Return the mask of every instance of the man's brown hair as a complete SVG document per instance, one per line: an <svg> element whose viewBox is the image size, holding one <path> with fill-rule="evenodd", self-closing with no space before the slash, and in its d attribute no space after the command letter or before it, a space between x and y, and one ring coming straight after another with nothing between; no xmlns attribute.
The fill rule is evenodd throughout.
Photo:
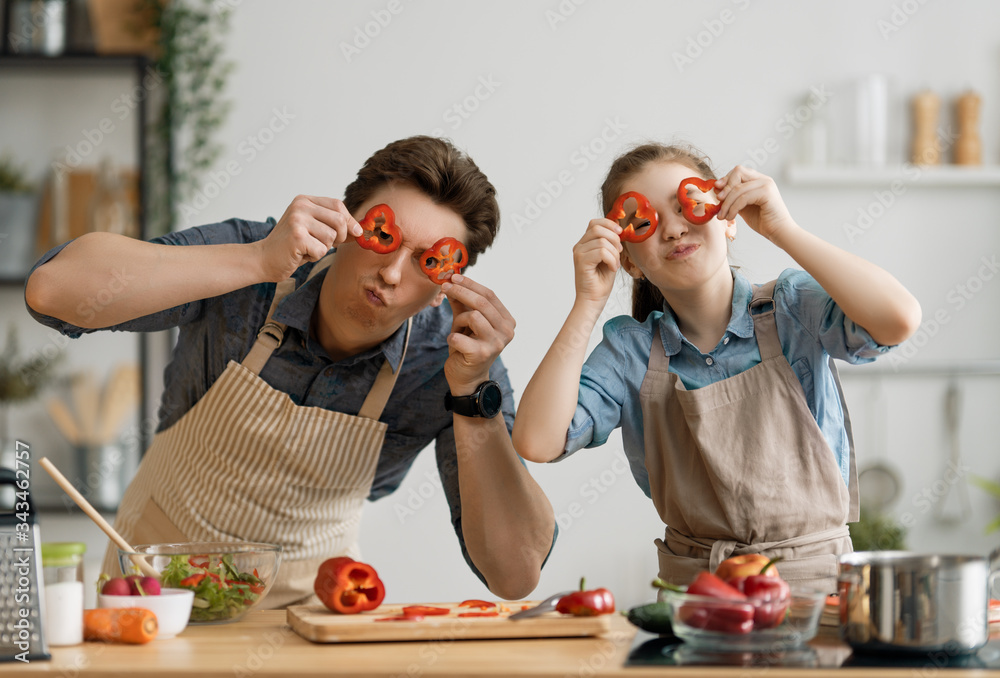
<svg viewBox="0 0 1000 678"><path fill-rule="evenodd" d="M437 204L450 208L462 218L469 231L466 247L469 253L469 265L475 264L478 254L486 250L493 242L499 227L500 217L495 188L471 158L447 140L428 136L415 136L392 142L373 154L359 171L355 180L346 188L344 202L350 213L355 214L369 197L380 188L395 182L408 184L420 190Z"/></svg>

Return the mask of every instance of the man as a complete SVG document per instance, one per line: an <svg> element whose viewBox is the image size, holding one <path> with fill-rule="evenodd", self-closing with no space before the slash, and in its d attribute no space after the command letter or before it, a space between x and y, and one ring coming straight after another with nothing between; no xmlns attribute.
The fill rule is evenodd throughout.
<svg viewBox="0 0 1000 678"><path fill-rule="evenodd" d="M119 507L116 527L130 543L244 540L282 543L280 575L264 604L275 608L308 598L319 562L335 555L356 555L361 505L395 491L419 451L433 440L455 530L468 563L494 594L507 599L523 597L534 588L556 533L551 505L515 454L509 435L514 413L511 387L499 354L513 336L515 321L491 290L461 274L439 285L421 271L420 256L443 237L455 237L467 246L470 264L491 244L500 223L494 188L472 160L446 141L426 136L395 141L370 157L340 199L297 196L278 222L256 223L237 219L182 231L144 242L108 233L90 233L45 254L26 281L25 302L36 319L72 337L99 329L150 331L179 327L178 343L167 369L158 431ZM381 254L359 245L360 218L379 203L393 210L402 240L397 250ZM114 280L114 297L98 311L85 300L105 297ZM116 550L109 545L103 571L117 572Z"/></svg>

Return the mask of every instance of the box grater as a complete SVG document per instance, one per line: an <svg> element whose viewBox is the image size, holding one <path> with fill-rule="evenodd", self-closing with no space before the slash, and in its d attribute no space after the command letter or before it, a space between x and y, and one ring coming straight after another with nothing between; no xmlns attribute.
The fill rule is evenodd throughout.
<svg viewBox="0 0 1000 678"><path fill-rule="evenodd" d="M12 469L0 468L0 486L11 485L15 488L15 502L12 507L0 506L0 662L43 660L50 659L44 634L42 617L44 588L41 584L41 544L39 530L29 492L26 471L21 479Z"/></svg>

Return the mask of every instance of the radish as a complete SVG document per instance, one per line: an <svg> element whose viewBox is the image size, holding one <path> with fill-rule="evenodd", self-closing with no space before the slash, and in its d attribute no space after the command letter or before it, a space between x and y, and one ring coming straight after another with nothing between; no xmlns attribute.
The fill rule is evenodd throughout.
<svg viewBox="0 0 1000 678"><path fill-rule="evenodd" d="M116 577L105 582L100 592L105 595L131 595L129 583L124 578Z"/></svg>

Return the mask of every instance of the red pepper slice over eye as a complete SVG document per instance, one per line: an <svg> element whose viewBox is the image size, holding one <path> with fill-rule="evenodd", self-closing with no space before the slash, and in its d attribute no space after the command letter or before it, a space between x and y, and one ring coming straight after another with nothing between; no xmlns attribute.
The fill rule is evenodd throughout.
<svg viewBox="0 0 1000 678"><path fill-rule="evenodd" d="M657 213L645 196L637 192L631 191L623 194L616 199L606 217L611 220L619 222L623 230L619 237L623 242L641 242L653 235L659 223L659 218ZM638 205L631 219L624 206L627 199L634 199Z"/></svg>
<svg viewBox="0 0 1000 678"><path fill-rule="evenodd" d="M352 614L377 608L385 598L385 587L372 566L359 562L347 557L339 557L326 560L320 566L314 584L314 591L322 603L330 610L344 614Z"/></svg>
<svg viewBox="0 0 1000 678"><path fill-rule="evenodd" d="M390 253L398 248L402 241L399 229L396 225L394 213L387 204L378 204L369 209L363 219L359 222L363 230L363 234L355 239L362 248L382 254Z"/></svg>
<svg viewBox="0 0 1000 678"><path fill-rule="evenodd" d="M719 212L721 205L717 203L708 203L700 199L700 194L714 192L715 181L703 179L696 177L690 177L681 181L678 187L677 196L684 216L690 223L698 225L704 224L711 220ZM703 213L699 215L696 211L699 206L703 206ZM694 196L689 186L696 188L698 191Z"/></svg>
<svg viewBox="0 0 1000 678"><path fill-rule="evenodd" d="M460 273L462 268L468 264L468 253L464 245L455 238L447 237L439 240L430 248L423 252L420 258L420 266L424 273L436 284L442 284L450 279L453 274Z"/></svg>

